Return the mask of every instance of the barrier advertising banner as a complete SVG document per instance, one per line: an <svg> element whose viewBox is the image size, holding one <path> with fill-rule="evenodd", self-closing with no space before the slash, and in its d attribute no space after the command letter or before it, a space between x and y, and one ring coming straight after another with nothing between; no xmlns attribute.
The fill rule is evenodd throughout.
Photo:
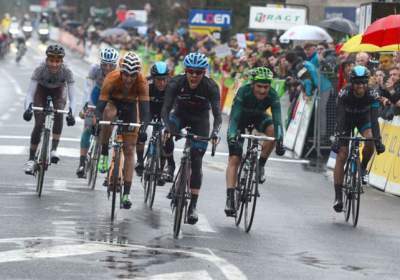
<svg viewBox="0 0 400 280"><path fill-rule="evenodd" d="M230 10L206 10L192 9L189 13L189 26L208 26L212 27L231 28L231 19L232 15Z"/></svg>
<svg viewBox="0 0 400 280"><path fill-rule="evenodd" d="M249 29L269 30L286 30L294 26L307 24L307 13L306 9L302 8L294 8L272 7L268 7L250 6Z"/></svg>

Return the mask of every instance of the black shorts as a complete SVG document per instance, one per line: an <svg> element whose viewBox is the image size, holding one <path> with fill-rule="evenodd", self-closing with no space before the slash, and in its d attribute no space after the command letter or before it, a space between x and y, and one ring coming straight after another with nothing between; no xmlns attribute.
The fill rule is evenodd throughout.
<svg viewBox="0 0 400 280"><path fill-rule="evenodd" d="M340 135L350 137L355 128L361 133L368 129L372 128L370 112L365 113L356 115L352 114L354 115L347 114L345 119L346 121L344 131L339 132ZM339 141L339 145L342 146L348 146L349 142L349 140L341 139Z"/></svg>

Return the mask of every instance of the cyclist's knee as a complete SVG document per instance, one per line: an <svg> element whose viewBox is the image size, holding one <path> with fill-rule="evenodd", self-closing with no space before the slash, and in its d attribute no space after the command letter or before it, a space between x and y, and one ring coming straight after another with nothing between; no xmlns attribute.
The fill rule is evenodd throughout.
<svg viewBox="0 0 400 280"><path fill-rule="evenodd" d="M229 155L228 161L228 165L232 167L238 167L240 163L240 158L241 160L240 156L235 155L231 155L230 157Z"/></svg>
<svg viewBox="0 0 400 280"><path fill-rule="evenodd" d="M274 137L275 136L274 131L274 125L272 124L268 126L267 126L264 132L265 135L270 137Z"/></svg>
<svg viewBox="0 0 400 280"><path fill-rule="evenodd" d="M233 157L232 156L241 158L243 152L241 143L239 141L235 141L237 142L229 143L228 147L229 151L229 157Z"/></svg>
<svg viewBox="0 0 400 280"><path fill-rule="evenodd" d="M339 163L343 164L343 166L346 161L348 156L348 150L346 146L341 146L338 153L336 157L336 161Z"/></svg>
<svg viewBox="0 0 400 280"><path fill-rule="evenodd" d="M106 120L111 120L117 115L117 111L116 107L112 104L108 102L103 112L103 119Z"/></svg>
<svg viewBox="0 0 400 280"><path fill-rule="evenodd" d="M173 154L174 148L174 143L172 137L168 138L170 139L167 139L164 145L164 150L165 156L169 156L169 155Z"/></svg>
<svg viewBox="0 0 400 280"><path fill-rule="evenodd" d="M126 159L128 158L132 158L134 154L134 145L130 143L124 142L123 151L124 151L124 155Z"/></svg>

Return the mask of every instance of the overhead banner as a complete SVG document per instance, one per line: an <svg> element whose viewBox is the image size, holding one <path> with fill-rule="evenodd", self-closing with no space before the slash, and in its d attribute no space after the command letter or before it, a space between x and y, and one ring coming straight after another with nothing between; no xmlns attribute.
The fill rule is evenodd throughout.
<svg viewBox="0 0 400 280"><path fill-rule="evenodd" d="M125 16L125 20L127 19L131 19L139 21L145 23L147 23L148 18L147 11L143 10L127 10Z"/></svg>
<svg viewBox="0 0 400 280"><path fill-rule="evenodd" d="M294 26L307 24L307 13L306 9L298 8L269 7L251 6L250 8L249 27L250 29L267 30L286 30Z"/></svg>
<svg viewBox="0 0 400 280"><path fill-rule="evenodd" d="M206 10L192 9L189 13L189 25L192 26L208 26L213 27L230 28L231 26L231 11L227 10Z"/></svg>

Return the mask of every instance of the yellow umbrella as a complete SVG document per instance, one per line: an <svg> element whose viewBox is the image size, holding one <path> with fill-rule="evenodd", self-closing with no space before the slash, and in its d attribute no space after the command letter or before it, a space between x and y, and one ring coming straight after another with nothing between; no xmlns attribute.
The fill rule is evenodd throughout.
<svg viewBox="0 0 400 280"><path fill-rule="evenodd" d="M343 44L342 48L339 50L346 52L352 53L353 52L385 52L400 51L400 46L396 44L383 47L379 47L371 44L361 44L362 34L358 34L350 38L347 42Z"/></svg>

